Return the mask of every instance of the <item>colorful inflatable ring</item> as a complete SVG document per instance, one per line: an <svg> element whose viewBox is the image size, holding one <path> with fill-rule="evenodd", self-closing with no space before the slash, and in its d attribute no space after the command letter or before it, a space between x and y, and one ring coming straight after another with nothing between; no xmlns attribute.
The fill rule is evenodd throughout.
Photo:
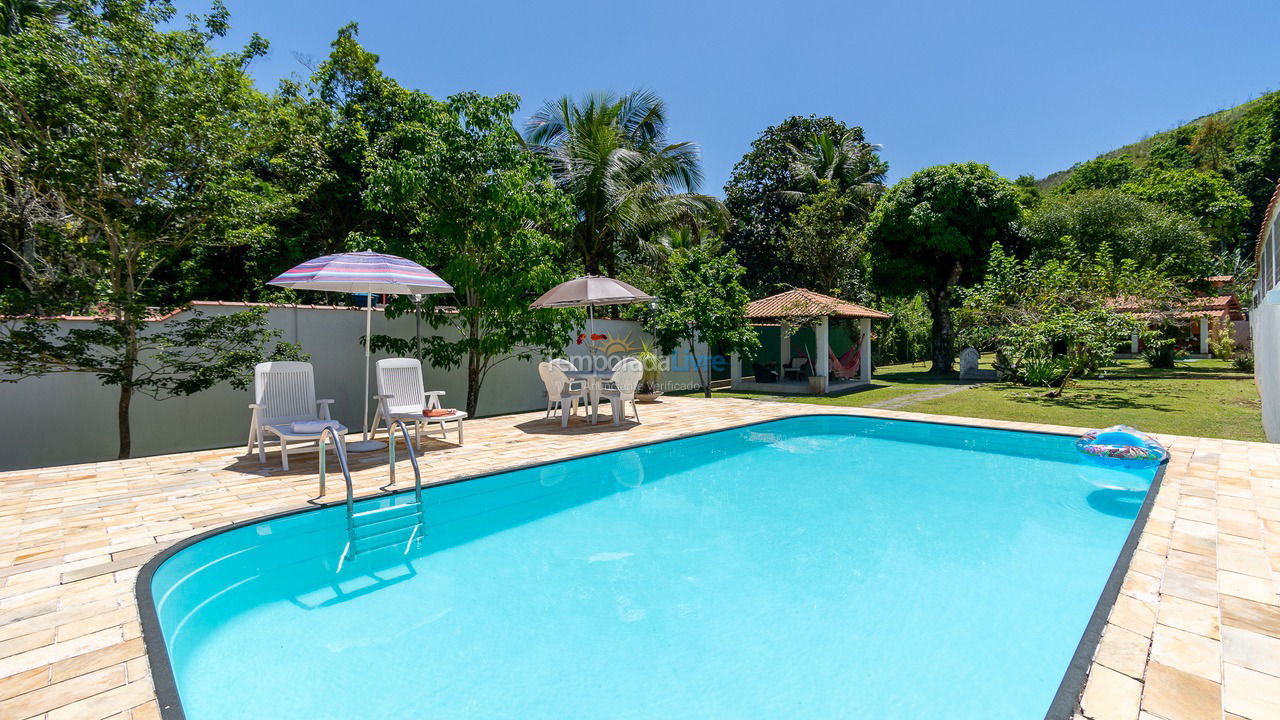
<svg viewBox="0 0 1280 720"><path fill-rule="evenodd" d="M1104 464L1128 467L1152 467L1158 465L1168 457L1168 451L1153 437L1127 425L1117 425L1108 428L1090 431L1079 438L1076 444L1077 450L1083 454Z"/></svg>

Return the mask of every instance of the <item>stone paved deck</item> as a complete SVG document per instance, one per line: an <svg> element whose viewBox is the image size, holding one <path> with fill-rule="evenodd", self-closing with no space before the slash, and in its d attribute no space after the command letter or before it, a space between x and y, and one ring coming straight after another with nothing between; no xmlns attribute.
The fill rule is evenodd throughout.
<svg viewBox="0 0 1280 720"><path fill-rule="evenodd" d="M133 592L137 569L164 546L204 530L304 505L316 490L314 460L298 455L285 473L273 458L264 468L236 448L0 474L0 719L158 718ZM1280 712L1280 445L1166 436L1173 457L1102 639L1082 699L1081 715L1096 720L1236 720L1275 720ZM660 405L642 407L645 424L624 427L542 424L539 413L469 421L465 448L432 441L425 454L424 473L433 481L790 415L834 412L1050 432L1079 433L1077 428L945 417L893 411L723 399L672 398ZM360 494L373 494L385 476L385 455L375 453L357 458L355 480ZM404 453L400 471L411 477Z"/></svg>

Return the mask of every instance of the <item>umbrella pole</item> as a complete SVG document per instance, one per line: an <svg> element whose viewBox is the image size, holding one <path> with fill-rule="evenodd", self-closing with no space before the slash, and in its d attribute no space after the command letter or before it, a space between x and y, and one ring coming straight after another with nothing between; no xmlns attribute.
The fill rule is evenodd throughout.
<svg viewBox="0 0 1280 720"><path fill-rule="evenodd" d="M369 335L374 323L374 293L366 291L365 296L365 395L360 396L361 404L365 406L365 442L369 442Z"/></svg>
<svg viewBox="0 0 1280 720"><path fill-rule="evenodd" d="M590 353L591 365L591 371L597 370L595 358L594 321L594 305L588 305L589 315L589 324L588 345Z"/></svg>
<svg viewBox="0 0 1280 720"><path fill-rule="evenodd" d="M367 295L365 314L365 340L364 344L365 356L364 391L362 402L364 419L363 428L363 440L346 446L349 452L365 452L382 449L387 446L379 441L368 439L370 434L368 413L369 395L371 319L372 315L372 290Z"/></svg>

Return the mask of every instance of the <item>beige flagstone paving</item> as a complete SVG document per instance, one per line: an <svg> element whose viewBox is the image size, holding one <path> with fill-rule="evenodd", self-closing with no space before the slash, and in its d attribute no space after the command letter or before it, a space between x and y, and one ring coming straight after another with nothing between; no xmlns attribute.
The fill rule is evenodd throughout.
<svg viewBox="0 0 1280 720"><path fill-rule="evenodd" d="M133 588L139 567L160 550L185 537L231 523L304 506L317 490L315 454L293 456L290 472L280 471L277 453L264 465L235 448L0 473L0 719L158 718ZM1280 709L1280 445L1162 435L1173 451L1164 480L1098 647L1076 716L1093 720L1275 720ZM433 482L792 415L838 413L1067 434L1082 433L1081 428L937 416L887 410L830 407L761 401L677 397L641 407L644 424L590 426L575 420L567 430L532 413L468 421L464 448L437 440L425 441L421 461L426 481ZM374 495L386 479L385 453L351 456L358 496ZM413 476L403 448L396 468L402 485ZM331 475L329 502L343 498L341 480Z"/></svg>

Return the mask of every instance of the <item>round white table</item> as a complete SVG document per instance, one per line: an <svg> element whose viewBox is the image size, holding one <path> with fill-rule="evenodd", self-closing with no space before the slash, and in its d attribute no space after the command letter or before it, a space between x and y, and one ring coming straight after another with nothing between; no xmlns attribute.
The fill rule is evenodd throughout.
<svg viewBox="0 0 1280 720"><path fill-rule="evenodd" d="M587 383L588 399L590 406L590 424L596 424L598 417L598 406L601 389L604 381L609 380L613 374L613 370L581 370L565 371L566 376L574 380L581 380Z"/></svg>

